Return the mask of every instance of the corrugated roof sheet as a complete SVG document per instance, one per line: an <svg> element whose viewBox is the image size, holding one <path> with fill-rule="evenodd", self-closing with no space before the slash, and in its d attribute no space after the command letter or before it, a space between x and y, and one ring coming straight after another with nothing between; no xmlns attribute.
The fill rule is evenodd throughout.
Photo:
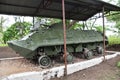
<svg viewBox="0 0 120 80"><path fill-rule="evenodd" d="M45 17L58 18L62 18L62 6L61 4L62 0L0 0L0 14L9 14L14 15L31 16L40 16ZM79 20L83 21L86 20L91 17L97 13L101 12L102 10L103 5L105 7L105 11L119 11L120 9L120 7L104 2L100 0L65 0L65 5L66 9L65 9L66 14L66 18L68 19Z"/></svg>

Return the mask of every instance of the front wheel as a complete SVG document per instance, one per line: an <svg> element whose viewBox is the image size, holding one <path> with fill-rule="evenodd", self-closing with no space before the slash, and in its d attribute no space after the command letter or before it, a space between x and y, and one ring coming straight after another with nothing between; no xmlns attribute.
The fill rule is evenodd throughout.
<svg viewBox="0 0 120 80"><path fill-rule="evenodd" d="M48 56L44 55L42 57L41 55L38 59L38 61L39 65L43 68L46 68L50 66L51 64L51 60Z"/></svg>

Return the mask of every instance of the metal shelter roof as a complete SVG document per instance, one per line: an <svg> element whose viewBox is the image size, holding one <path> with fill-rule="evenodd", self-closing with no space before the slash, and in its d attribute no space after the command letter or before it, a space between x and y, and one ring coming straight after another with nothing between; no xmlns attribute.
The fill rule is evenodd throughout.
<svg viewBox="0 0 120 80"><path fill-rule="evenodd" d="M37 16L46 17L57 18L61 18L62 20L62 3L61 5L62 0L0 0L0 14L8 14L13 15L30 16ZM106 12L107 11L119 11L120 9L120 7L104 2L100 0L65 0L65 5L66 19L80 20L82 21L86 20L96 14L102 11L103 5L104 7Z"/></svg>

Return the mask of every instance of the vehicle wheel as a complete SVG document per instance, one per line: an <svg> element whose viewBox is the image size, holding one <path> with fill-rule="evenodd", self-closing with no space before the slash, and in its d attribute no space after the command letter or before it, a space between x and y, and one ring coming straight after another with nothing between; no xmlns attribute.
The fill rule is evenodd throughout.
<svg viewBox="0 0 120 80"><path fill-rule="evenodd" d="M51 60L48 56L44 55L42 56L40 56L38 60L39 65L43 68L46 68L50 66L51 64Z"/></svg>
<svg viewBox="0 0 120 80"><path fill-rule="evenodd" d="M103 54L103 48L99 46L95 48L97 49L96 50L98 54Z"/></svg>
<svg viewBox="0 0 120 80"><path fill-rule="evenodd" d="M93 58L93 54L92 51L88 51L85 56L86 59L92 59Z"/></svg>
<svg viewBox="0 0 120 80"><path fill-rule="evenodd" d="M83 50L84 57L87 59L92 59L93 58L93 54L92 51L91 51L86 48Z"/></svg>
<svg viewBox="0 0 120 80"><path fill-rule="evenodd" d="M66 58L67 62L72 62L73 61L73 57L72 53L68 53L67 51L67 54ZM62 61L64 61L64 57L65 57L64 53L60 56L58 57L60 57L60 61L64 62Z"/></svg>
<svg viewBox="0 0 120 80"><path fill-rule="evenodd" d="M72 53L68 53L70 54L67 54L67 62L72 62L73 61L73 57Z"/></svg>

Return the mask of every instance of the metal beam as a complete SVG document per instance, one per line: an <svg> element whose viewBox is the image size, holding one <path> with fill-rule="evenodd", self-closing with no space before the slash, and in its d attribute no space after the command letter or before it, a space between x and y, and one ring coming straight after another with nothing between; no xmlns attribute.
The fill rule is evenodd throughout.
<svg viewBox="0 0 120 80"><path fill-rule="evenodd" d="M68 5L78 6L84 8L92 9L97 10L101 10L101 7L97 8L99 7L96 8L96 6L99 6L97 5L93 7L93 6L82 1L78 1L72 2L69 0L65 0L65 4ZM61 3L60 0L55 0L53 1L60 4Z"/></svg>
<svg viewBox="0 0 120 80"><path fill-rule="evenodd" d="M43 9L46 9L49 4L50 2L51 4L51 0L42 0L36 9L36 12L35 10L34 15L38 13L40 8L41 8L41 5Z"/></svg>
<svg viewBox="0 0 120 80"><path fill-rule="evenodd" d="M64 36L64 57L65 69L65 77L67 74L67 58L66 60L67 55L66 44L66 29L65 16L65 3L64 2L66 1L62 0L62 10L63 20L63 24Z"/></svg>
<svg viewBox="0 0 120 80"><path fill-rule="evenodd" d="M15 5L16 4L2 3L0 2L1 5L7 5L7 6L15 6L15 7L32 8L32 9L36 9L36 10L32 16L35 16L37 12L37 14L40 9L43 9L41 10L42 11L42 10L49 10L49 11L60 12L61 13L62 10L57 10L57 9L49 9L47 7L48 6L48 2L45 3L44 5L42 3L44 3L44 1L42 0L37 8L36 7L32 7L32 6L26 6L26 5ZM83 16L87 14L82 14L83 13L71 12L71 11L66 11L67 13L70 13L74 15L74 14L80 14L83 15ZM41 4L43 7L41 7ZM74 10L73 8L72 10ZM45 7L46 4L46 7ZM88 15L87 15L88 16Z"/></svg>
<svg viewBox="0 0 120 80"><path fill-rule="evenodd" d="M39 11L39 7L40 9L41 5L45 5L43 4L44 2L44 0L42 0L39 4L37 8L36 9L36 10L33 15L37 15L35 14Z"/></svg>
<svg viewBox="0 0 120 80"><path fill-rule="evenodd" d="M21 7L27 8L31 8L35 9L37 7L23 5L17 5L19 4L15 5L17 4L12 4L0 2L0 5L10 6Z"/></svg>
<svg viewBox="0 0 120 80"><path fill-rule="evenodd" d="M80 12L76 12L66 11L67 14L71 13L69 14L75 14L80 15L78 14L85 16L90 16L88 15ZM42 10L44 10L42 9L50 11L59 12L61 13L62 10L53 9L47 8L38 8ZM71 8L71 10L72 10L72 9Z"/></svg>

